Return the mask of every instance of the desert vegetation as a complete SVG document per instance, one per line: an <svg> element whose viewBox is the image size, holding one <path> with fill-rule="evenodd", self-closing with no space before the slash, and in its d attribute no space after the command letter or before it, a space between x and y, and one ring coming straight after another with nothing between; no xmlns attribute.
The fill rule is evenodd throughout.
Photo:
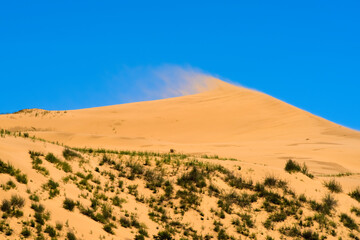
<svg viewBox="0 0 360 240"><path fill-rule="evenodd" d="M348 212L339 212L337 196L342 194L349 198L358 199L358 188L349 193L343 193L342 186L333 178L322 183L325 190L317 200L294 191L288 181L273 174L267 174L260 180L255 181L247 174L243 165L235 159L185 154L174 151L169 153L65 147L56 145L59 149L57 153L29 150L28 160L33 172L45 179L37 188L30 188L22 195L13 194L1 202L2 219L0 223L0 235L9 236L19 235L23 238L38 239L82 239L71 226L64 222L52 222L53 215L51 209L44 207L51 202L68 215L79 214L93 224L101 226L102 234L93 238L109 239L121 237L123 232L128 232L135 239L320 239L325 239L329 236L345 239L359 237L358 227L360 211L358 205L349 206ZM0 172L13 177L20 176L17 184L12 181L5 182L0 190L9 193L21 185L30 185L27 177L8 163L0 162ZM301 165L293 160L288 160L283 171L293 174L299 173L304 174L309 181L315 181L305 164ZM228 161L236 162L235 167L229 168L222 164ZM32 211L28 214L24 214L27 205ZM65 189L75 189L75 194ZM17 224L10 219L18 219ZM60 179L51 173L56 172Z"/></svg>

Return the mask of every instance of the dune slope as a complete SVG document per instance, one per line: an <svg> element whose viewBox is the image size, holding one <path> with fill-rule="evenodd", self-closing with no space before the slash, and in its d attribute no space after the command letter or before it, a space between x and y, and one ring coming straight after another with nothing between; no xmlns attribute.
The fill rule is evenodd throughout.
<svg viewBox="0 0 360 240"><path fill-rule="evenodd" d="M0 116L0 215L0 239L137 239L339 239L360 238L360 206L360 177L360 133L328 121L259 92L231 85L216 79L210 79L209 89L197 94L161 100L70 111L49 111L38 109L23 110L17 113Z"/></svg>
<svg viewBox="0 0 360 240"><path fill-rule="evenodd" d="M136 149L156 151L167 151L171 148L181 152L215 154L228 157L235 157L245 161L261 163L277 167L281 167L286 159L292 158L307 162L314 173L323 174L347 172L360 172L359 162L360 156L360 133L330 122L271 97L265 94L226 83L216 79L211 79L211 89L198 94L168 99L70 111L57 111L30 110L14 114L0 116L1 127L14 131L27 131L32 135L52 141L57 141L71 146L84 147L102 147L114 149Z"/></svg>

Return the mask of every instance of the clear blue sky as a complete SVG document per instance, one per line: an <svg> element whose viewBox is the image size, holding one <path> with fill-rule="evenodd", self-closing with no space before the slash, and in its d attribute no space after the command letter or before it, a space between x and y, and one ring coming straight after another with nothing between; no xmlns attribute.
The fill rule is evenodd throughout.
<svg viewBox="0 0 360 240"><path fill-rule="evenodd" d="M307 1L195 1L137 1L3 1L0 8L0 79L1 83L0 112L12 112L24 108L73 109L122 103L127 101L147 99L136 89L140 82L128 72L169 64L195 67L204 71L264 92L310 112L351 128L360 129L360 1ZM143 74L141 78L145 86L153 79Z"/></svg>

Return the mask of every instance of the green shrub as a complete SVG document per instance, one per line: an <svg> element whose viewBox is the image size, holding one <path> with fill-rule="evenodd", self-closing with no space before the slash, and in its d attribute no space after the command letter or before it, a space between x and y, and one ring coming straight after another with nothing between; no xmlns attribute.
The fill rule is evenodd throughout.
<svg viewBox="0 0 360 240"><path fill-rule="evenodd" d="M52 238L56 237L56 231L52 226L48 225L47 225L44 231L45 233L49 233L47 234Z"/></svg>
<svg viewBox="0 0 360 240"><path fill-rule="evenodd" d="M110 205L108 204L103 204L102 206L101 213L102 211L102 215L106 220L110 218L111 216L112 218L112 209Z"/></svg>
<svg viewBox="0 0 360 240"><path fill-rule="evenodd" d="M324 183L324 186L328 188L331 192L335 193L339 193L342 192L342 187L339 182L338 182L334 179L333 179L329 180L330 181Z"/></svg>
<svg viewBox="0 0 360 240"><path fill-rule="evenodd" d="M154 240L172 240L174 239L169 231L165 230L166 231L162 231L158 232L158 234L153 236Z"/></svg>
<svg viewBox="0 0 360 240"><path fill-rule="evenodd" d="M319 234L315 232L314 232L311 230L304 230L303 234L302 232L302 236L304 239L311 240L319 240L320 238L319 239Z"/></svg>
<svg viewBox="0 0 360 240"><path fill-rule="evenodd" d="M1 210L4 212L9 213L11 210L11 204L9 200L5 199L3 199L1 206Z"/></svg>
<svg viewBox="0 0 360 240"><path fill-rule="evenodd" d="M301 171L301 167L297 162L290 159L289 159L286 164L285 167L285 171L290 172L288 173L299 172Z"/></svg>
<svg viewBox="0 0 360 240"><path fill-rule="evenodd" d="M4 162L0 160L0 173L3 173L8 174L15 177L18 182L23 184L27 184L28 180L26 175L21 173L22 172L18 169L14 169L16 168L9 163L4 163Z"/></svg>
<svg viewBox="0 0 360 240"><path fill-rule="evenodd" d="M63 224L59 222L56 222L56 229L60 231L63 229Z"/></svg>
<svg viewBox="0 0 360 240"><path fill-rule="evenodd" d="M195 166L194 165L192 169L190 172L183 174L179 179L178 177L177 183L178 185L193 191L196 190L195 187L200 188L206 187L206 182L205 178L207 175L204 171Z"/></svg>
<svg viewBox="0 0 360 240"><path fill-rule="evenodd" d="M22 229L21 234L24 238L27 238L31 236L31 232L29 228L26 227Z"/></svg>
<svg viewBox="0 0 360 240"><path fill-rule="evenodd" d="M22 208L24 206L25 200L25 199L18 195L12 195L10 201L10 202L12 206L13 207L18 208Z"/></svg>
<svg viewBox="0 0 360 240"><path fill-rule="evenodd" d="M355 214L356 216L360 216L360 208L354 207L352 207L351 210L351 212Z"/></svg>
<svg viewBox="0 0 360 240"><path fill-rule="evenodd" d="M240 217L241 218L244 223L245 221L246 226L248 226L250 228L254 227L254 223L252 219L252 216L248 214L244 213L246 214L241 214Z"/></svg>
<svg viewBox="0 0 360 240"><path fill-rule="evenodd" d="M77 240L77 239L74 233L72 232L68 232L67 235L67 240Z"/></svg>
<svg viewBox="0 0 360 240"><path fill-rule="evenodd" d="M135 236L135 240L145 240L145 236L141 235L142 234L138 234L136 235Z"/></svg>
<svg viewBox="0 0 360 240"><path fill-rule="evenodd" d="M25 184L27 184L28 180L26 175L24 174L19 174L21 173L17 174L16 173L16 177L15 175L17 181L20 183Z"/></svg>
<svg viewBox="0 0 360 240"><path fill-rule="evenodd" d="M120 219L120 223L122 227L126 228L130 228L131 226L131 222L128 218L124 217L121 217Z"/></svg>
<svg viewBox="0 0 360 240"><path fill-rule="evenodd" d="M17 195L12 195L10 199L11 200L3 199L0 209L4 212L12 217L13 216L18 217L16 218L23 216L23 212L19 209L22 208L24 206L25 200L25 199Z"/></svg>
<svg viewBox="0 0 360 240"><path fill-rule="evenodd" d="M359 202L360 202L360 187L357 187L355 190L349 193L349 196L353 198Z"/></svg>
<svg viewBox="0 0 360 240"><path fill-rule="evenodd" d="M322 200L322 212L325 214L330 214L330 213L337 205L337 200L333 199L335 198L333 197L329 194L327 194Z"/></svg>
<svg viewBox="0 0 360 240"><path fill-rule="evenodd" d="M115 234L114 233L113 229L114 225L110 223L105 225L104 225L103 229L107 232L111 234Z"/></svg>
<svg viewBox="0 0 360 240"><path fill-rule="evenodd" d="M70 172L72 172L72 168L70 164L66 162L62 162L61 165L62 170L67 173Z"/></svg>
<svg viewBox="0 0 360 240"><path fill-rule="evenodd" d="M58 158L57 159L53 153L49 153L45 156L45 160L49 161L51 163L58 163L60 160Z"/></svg>
<svg viewBox="0 0 360 240"><path fill-rule="evenodd" d="M76 152L71 150L67 148L63 150L63 157L67 160L72 160L74 158L81 158L81 155L77 153Z"/></svg>
<svg viewBox="0 0 360 240"><path fill-rule="evenodd" d="M200 199L197 195L190 191L184 190L185 191L179 190L178 190L176 194L177 199L178 198L181 198L180 203L180 208L181 208L186 211L187 210L192 207L194 207L200 204Z"/></svg>
<svg viewBox="0 0 360 240"><path fill-rule="evenodd" d="M174 189L170 181L166 181L164 185L165 185L164 191L165 193L165 197L170 198L173 192L173 188Z"/></svg>
<svg viewBox="0 0 360 240"><path fill-rule="evenodd" d="M4 190L6 191L11 189L16 188L16 184L11 180L9 180L5 185L1 185Z"/></svg>
<svg viewBox="0 0 360 240"><path fill-rule="evenodd" d="M343 213L340 216L340 220L344 225L346 227L352 230L359 230L359 228L355 221L349 216L347 214Z"/></svg>
<svg viewBox="0 0 360 240"><path fill-rule="evenodd" d="M72 172L72 168L70 164L64 161L62 161L54 156L54 154L50 153L48 153L45 158L45 159L51 163L55 164L57 168L62 170L67 173L70 172Z"/></svg>
<svg viewBox="0 0 360 240"><path fill-rule="evenodd" d="M58 183L51 179L47 182L47 183L43 185L43 188L48 191L49 191L49 197L50 199L55 197L56 196L60 194L59 188L58 190L59 185Z"/></svg>
<svg viewBox="0 0 360 240"><path fill-rule="evenodd" d="M67 198L66 198L63 203L63 208L69 210L69 211L73 211L74 207L76 206L76 202L71 199Z"/></svg>
<svg viewBox="0 0 360 240"><path fill-rule="evenodd" d="M290 227L281 227L279 230L279 232L287 236L292 237L299 237L301 236L301 232L297 226L294 226Z"/></svg>
<svg viewBox="0 0 360 240"><path fill-rule="evenodd" d="M287 218L287 214L283 211L279 211L281 212L277 212L273 214L269 217L272 221L277 222L282 222Z"/></svg>
<svg viewBox="0 0 360 240"><path fill-rule="evenodd" d="M267 176L264 181L264 185L267 186L271 187L275 187L278 181L278 179L274 176Z"/></svg>

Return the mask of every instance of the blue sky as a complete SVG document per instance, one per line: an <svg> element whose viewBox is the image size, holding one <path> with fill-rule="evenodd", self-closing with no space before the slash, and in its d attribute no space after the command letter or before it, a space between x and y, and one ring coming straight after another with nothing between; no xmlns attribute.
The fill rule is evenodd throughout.
<svg viewBox="0 0 360 240"><path fill-rule="evenodd" d="M23 108L66 109L75 109L151 99L139 90L139 85L154 87L150 69L169 64L194 68L264 92L310 112L351 128L360 129L360 24L360 1L324 1L126 1L4 1L0 8L0 79L1 83L0 112L12 112Z"/></svg>

